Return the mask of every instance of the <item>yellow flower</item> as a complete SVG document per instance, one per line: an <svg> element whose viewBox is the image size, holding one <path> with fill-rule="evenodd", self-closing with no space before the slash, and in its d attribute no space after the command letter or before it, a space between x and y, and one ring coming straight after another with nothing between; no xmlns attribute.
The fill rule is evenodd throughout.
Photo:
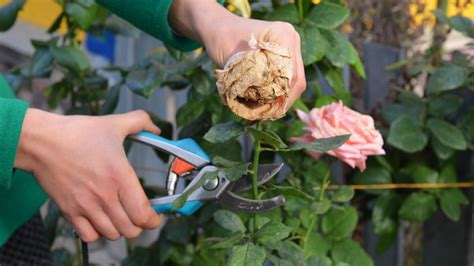
<svg viewBox="0 0 474 266"><path fill-rule="evenodd" d="M249 3L248 0L228 0L226 1L230 4L228 7L229 10L232 11L236 10L235 9L239 10L242 16L247 18L251 16L251 8Z"/></svg>

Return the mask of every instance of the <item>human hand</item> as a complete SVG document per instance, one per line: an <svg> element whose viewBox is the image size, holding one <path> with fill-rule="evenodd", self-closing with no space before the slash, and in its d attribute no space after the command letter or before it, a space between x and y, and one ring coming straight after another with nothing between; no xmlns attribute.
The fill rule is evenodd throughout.
<svg viewBox="0 0 474 266"><path fill-rule="evenodd" d="M291 24L284 22L273 22L263 21L239 17L228 11L214 0L198 1L175 0L172 8L170 12L170 21L172 26L180 33L203 43L210 57L218 67L223 68L228 59L235 53L249 49L248 42L252 34L254 35L257 40L277 43L281 46L288 49L292 57L293 65L293 75L291 79L288 109L293 103L300 96L306 87L305 73L301 51L300 36Z"/></svg>
<svg viewBox="0 0 474 266"><path fill-rule="evenodd" d="M163 218L152 209L148 200L133 169L129 163L123 148L124 139L129 135L145 130L159 135L160 131L153 123L144 111L136 111L124 114L99 117L81 116L61 116L34 109L28 109L21 134L15 167L31 172L48 195L56 202L66 218L74 227L78 235L86 242L96 241L101 235L114 241L122 235L128 238L133 238L139 235L143 229L156 228Z"/></svg>

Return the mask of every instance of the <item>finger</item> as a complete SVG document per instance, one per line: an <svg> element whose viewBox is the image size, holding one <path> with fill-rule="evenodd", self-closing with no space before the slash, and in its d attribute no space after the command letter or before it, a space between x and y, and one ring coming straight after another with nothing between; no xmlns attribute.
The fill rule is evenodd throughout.
<svg viewBox="0 0 474 266"><path fill-rule="evenodd" d="M291 103L287 106L290 107L295 102L298 97L302 94L306 87L306 80L305 76L304 65L301 52L300 41L299 37L294 39L294 53L293 57L294 63L294 77L296 77L292 82L292 87L290 93L290 97L289 102Z"/></svg>
<svg viewBox="0 0 474 266"><path fill-rule="evenodd" d="M124 179L123 178L124 182L119 190L119 198L122 205L125 211L132 222L132 223L141 228L150 229L158 227L163 219L162 215L157 214L151 207L150 203L141 185L132 168L128 165L129 178ZM134 176L134 179L129 177Z"/></svg>
<svg viewBox="0 0 474 266"><path fill-rule="evenodd" d="M102 209L96 210L98 209L94 210L96 211L92 210L88 213L89 220L92 224L98 233L103 236L110 240L115 240L119 239L121 235L107 216L103 211Z"/></svg>
<svg viewBox="0 0 474 266"><path fill-rule="evenodd" d="M137 133L143 130L148 131L155 134L160 134L161 130L153 123L149 115L145 111L141 110L134 111L119 115L117 122L126 131L124 132L128 135Z"/></svg>
<svg viewBox="0 0 474 266"><path fill-rule="evenodd" d="M80 217L73 218L71 221L76 233L83 241L88 242L88 243L97 241L97 240L100 236L99 234L88 220L88 219L82 216L78 216Z"/></svg>
<svg viewBox="0 0 474 266"><path fill-rule="evenodd" d="M127 238L135 238L141 233L142 229L134 225L128 216L120 202L118 195L115 200L111 201L109 205L104 207L107 214L110 218L115 227L120 233Z"/></svg>

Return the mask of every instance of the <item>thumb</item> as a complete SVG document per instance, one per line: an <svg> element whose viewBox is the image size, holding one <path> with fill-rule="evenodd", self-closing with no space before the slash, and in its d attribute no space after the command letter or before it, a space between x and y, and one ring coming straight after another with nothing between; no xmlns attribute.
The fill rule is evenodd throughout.
<svg viewBox="0 0 474 266"><path fill-rule="evenodd" d="M145 111L141 110L138 110L130 112L124 114L118 115L117 119L120 124L125 131L124 133L127 135L138 133L140 131L148 131L155 134L160 134L161 130L153 123L149 115Z"/></svg>

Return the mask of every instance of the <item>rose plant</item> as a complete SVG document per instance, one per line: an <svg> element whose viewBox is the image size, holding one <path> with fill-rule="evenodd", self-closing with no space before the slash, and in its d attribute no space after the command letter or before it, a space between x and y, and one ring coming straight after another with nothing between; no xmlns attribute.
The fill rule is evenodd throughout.
<svg viewBox="0 0 474 266"><path fill-rule="evenodd" d="M426 100L409 93L400 93L400 102L382 112L390 126L386 139L391 147L388 151L388 160L376 155L384 154L383 141L371 118L349 109L352 95L345 87L341 69L351 66L361 77L365 77L364 68L356 50L339 30L350 14L343 0L300 0L285 4L278 0L267 4L256 1L230 1L244 13L258 19L285 21L291 23L299 33L308 86L306 92L295 103L285 117L277 121L250 123L236 116L224 106L216 89L213 67L205 52L185 54L168 47L152 51L146 59L129 68L113 66L99 69L93 68L80 46L77 36L79 30L99 35L107 31L133 36L134 31L122 21L109 15L92 1L82 0L60 1L63 11L52 24L48 32L55 33L63 20L69 25L66 33L52 36L49 41L32 41L35 51L31 64L13 69L6 78L16 90L27 89L30 79L49 79L54 70L61 80L51 82L46 95L51 109L61 105L68 114L104 115L115 111L121 90L127 90L147 98L159 87L187 91L188 102L178 110L176 117L180 138L191 137L198 141L214 162L236 178L245 173L255 176L259 163L284 162L287 168L270 184L259 188L255 183L247 198L265 198L282 193L286 199L285 206L264 214L250 215L222 209L215 203L206 204L193 218L170 215L157 240L149 246L128 247L128 256L122 263L126 265L261 265L267 260L277 265L374 265L360 243L352 237L365 212L370 212L376 233L380 235L380 250L384 250L393 242L400 218L419 222L427 219L436 207L435 199L440 199L442 208L455 217L459 216L458 206L466 201L458 190L423 190L406 194L368 191L375 206L350 203L356 192L348 183L365 184L397 182L398 173L406 173L417 182L448 182L437 177L454 177L453 158L456 149L465 149L468 145L458 136L446 141L446 129L453 132L443 119L452 114L459 103L450 95L441 95L440 88L472 87L472 68L460 58L453 70L452 62L439 63L430 80L433 93ZM69 227L60 221L60 215L54 203L50 203L46 221L51 245L56 238L69 236ZM433 158L433 151L428 146L428 134L432 135L430 147L436 152L435 156L444 156L435 170L425 165L408 166L413 152L425 152ZM10 27L24 1L14 0L8 9L0 9L0 13L9 12L8 20L1 21L0 30ZM78 262L67 249L58 248L53 251L55 261L61 264ZM333 176L331 169L342 167L331 162L338 158L357 170L348 170L346 176ZM150 113L166 138L172 137L173 125ZM116 84L109 84L103 72L116 72L120 78ZM333 91L326 95L319 85L324 79ZM458 122L465 134L472 134L471 124ZM455 80L443 78L446 72L464 77ZM156 197L156 188L145 185L146 193ZM459 28L465 27L457 19L451 22ZM159 158L167 162L168 157L158 152ZM422 216L412 210L423 207ZM408 156L401 162L395 159L401 156ZM472 121L472 117L468 116L461 121ZM453 83L439 85L447 80ZM359 193L356 197L368 198ZM127 151L131 143L125 143ZM341 183L333 187L329 183ZM414 59L410 64L420 63ZM251 154L245 151L250 146Z"/></svg>
<svg viewBox="0 0 474 266"><path fill-rule="evenodd" d="M400 69L403 74L394 83L396 95L394 102L385 106L380 112L387 145L387 157L370 160L366 172L354 173L353 180L355 184L379 184L406 183L420 185L418 190L377 191L366 190L374 204L371 216L375 232L379 237L377 251L382 252L390 247L395 240L398 229L402 221L421 224L431 218L440 209L451 221L460 221L463 211L463 207L469 204L468 198L456 185L463 174L459 167L460 155L472 152L473 136L474 109L468 99L473 98L474 63L473 56L466 52L469 48L465 47L447 54L441 48L443 43L433 45L429 50L417 53L411 57L386 68L390 70ZM454 30L469 37L473 38L472 21L460 15L447 18L445 9L438 9L433 12L438 20L437 25L445 35ZM424 184L442 187L448 183L455 186L441 189L423 188ZM472 181L466 184L472 188L473 180L465 177L463 181ZM421 84L422 90L417 92L414 87Z"/></svg>

